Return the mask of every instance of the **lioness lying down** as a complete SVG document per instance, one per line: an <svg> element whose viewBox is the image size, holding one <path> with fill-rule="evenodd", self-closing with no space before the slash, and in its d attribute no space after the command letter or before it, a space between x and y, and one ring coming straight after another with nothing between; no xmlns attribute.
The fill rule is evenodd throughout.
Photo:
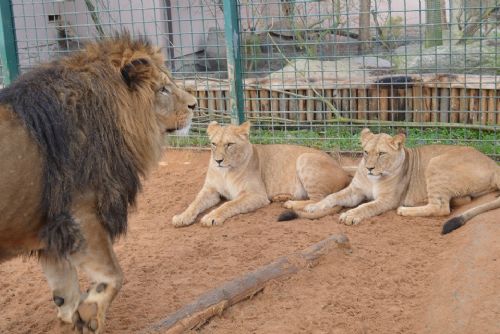
<svg viewBox="0 0 500 334"><path fill-rule="evenodd" d="M450 204L460 204L476 196L500 189L500 168L493 160L471 147L440 145L428 145L412 149L404 147L405 135L399 134L393 137L387 134L373 134L368 128L361 131L361 139L364 155L349 187L328 196L317 203L308 205L303 209L310 214L336 206L357 207L341 214L340 221L348 225L357 224L364 219L378 215L392 209L398 208L397 213L404 216L441 216L450 214ZM480 213L500 207L500 198L489 203L476 207L449 221L443 227L443 235L463 225L468 220ZM321 212L315 218L325 215ZM368 202L357 206L364 201Z"/></svg>
<svg viewBox="0 0 500 334"><path fill-rule="evenodd" d="M235 215L252 211L267 205L272 201L280 201L291 198L286 204L287 207L300 209L310 202L316 202L329 194L340 190L347 186L351 178L329 154L310 148L291 145L252 145L249 140L250 123L246 122L240 126L230 125L223 127L212 121L206 130L211 141L211 156L204 186L194 200L184 212L173 217L172 222L174 226L184 226L192 224L195 220L199 213L219 203L222 197L230 200L201 218L201 225L208 226L221 224L227 219Z"/></svg>

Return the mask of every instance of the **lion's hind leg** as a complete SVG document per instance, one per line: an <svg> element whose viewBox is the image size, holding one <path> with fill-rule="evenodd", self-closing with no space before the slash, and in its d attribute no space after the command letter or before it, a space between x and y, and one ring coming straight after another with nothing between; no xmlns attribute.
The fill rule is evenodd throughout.
<svg viewBox="0 0 500 334"><path fill-rule="evenodd" d="M337 162L327 155L319 153L304 153L297 158L296 166L296 170L298 178L307 194L308 200L299 200L301 199L287 201L284 205L286 208L294 210L303 210L309 204L318 202L330 194L337 192L346 187L352 178L345 172Z"/></svg>
<svg viewBox="0 0 500 334"><path fill-rule="evenodd" d="M62 258L58 258L42 253L40 259L41 265L53 295L53 300L58 309L58 318L67 323L72 323L72 319L75 312L78 307L80 299L80 289L76 269L68 259Z"/></svg>
<svg viewBox="0 0 500 334"><path fill-rule="evenodd" d="M427 205L416 207L399 207L397 210L397 214L403 216L412 216L416 217L427 216L444 216L450 214L449 202L447 206L443 204L439 203L428 203Z"/></svg>
<svg viewBox="0 0 500 334"><path fill-rule="evenodd" d="M452 166L448 171L443 171L441 166L443 165L442 161L447 159L447 155L443 155L435 158L430 162L425 174L426 179L428 204L416 207L399 207L397 210L397 214L404 216L444 216L450 214L450 203L452 198L452 194L459 194L461 193L460 189L455 189L452 177L453 173Z"/></svg>
<svg viewBox="0 0 500 334"><path fill-rule="evenodd" d="M454 208L470 203L472 201L472 197L470 196L463 196L459 197L455 197L451 199L450 204L451 207Z"/></svg>
<svg viewBox="0 0 500 334"><path fill-rule="evenodd" d="M350 182L351 178L341 167L337 162L327 155L320 153L303 153L297 160L296 167L297 175L305 190L309 199L313 202L316 202L322 199L328 195L339 191L346 187Z"/></svg>

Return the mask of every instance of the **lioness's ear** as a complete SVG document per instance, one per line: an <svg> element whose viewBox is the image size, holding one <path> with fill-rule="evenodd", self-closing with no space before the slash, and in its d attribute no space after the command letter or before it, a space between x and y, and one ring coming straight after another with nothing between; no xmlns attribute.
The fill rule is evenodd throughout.
<svg viewBox="0 0 500 334"><path fill-rule="evenodd" d="M400 133L392 137L391 141L395 148L398 149L402 148L404 144L406 137L404 133Z"/></svg>
<svg viewBox="0 0 500 334"><path fill-rule="evenodd" d="M217 121L213 121L211 122L210 122L207 128L207 133L210 138L220 126Z"/></svg>
<svg viewBox="0 0 500 334"><path fill-rule="evenodd" d="M121 75L127 86L133 89L137 88L142 83L151 78L153 68L148 60L144 58L137 58L126 64L120 69Z"/></svg>
<svg viewBox="0 0 500 334"><path fill-rule="evenodd" d="M239 126L239 128L242 134L247 136L248 138L250 131L251 123L248 121L247 121L243 123Z"/></svg>
<svg viewBox="0 0 500 334"><path fill-rule="evenodd" d="M367 128L365 128L361 131L360 136L362 146L366 146L364 145L374 136L372 132Z"/></svg>

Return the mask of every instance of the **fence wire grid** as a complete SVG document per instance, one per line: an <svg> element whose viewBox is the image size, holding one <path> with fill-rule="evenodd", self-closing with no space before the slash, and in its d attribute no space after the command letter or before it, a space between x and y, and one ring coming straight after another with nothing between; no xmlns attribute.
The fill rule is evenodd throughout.
<svg viewBox="0 0 500 334"><path fill-rule="evenodd" d="M500 122L499 47L500 0L241 0L237 1L225 0L11 0L19 68L21 72L35 65L80 48L87 41L126 28L134 34L146 35L164 51L169 66L178 82L198 98L199 104L189 136L170 138L169 145L179 147L207 147L205 128L212 119L226 124L250 120L252 124L251 140L255 143L294 143L332 150L355 152L360 150L358 135L363 127L392 134L405 132L408 146L433 143L461 144L470 145L495 158L500 159L498 132ZM241 110L231 110L231 98ZM228 72L228 64L235 70Z"/></svg>

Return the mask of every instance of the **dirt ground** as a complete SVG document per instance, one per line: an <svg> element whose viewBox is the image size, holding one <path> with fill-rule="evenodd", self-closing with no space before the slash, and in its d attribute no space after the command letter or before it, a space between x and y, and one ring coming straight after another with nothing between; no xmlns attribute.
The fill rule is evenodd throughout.
<svg viewBox="0 0 500 334"><path fill-rule="evenodd" d="M480 333L500 333L500 210L492 211L476 218L460 229L446 236L440 235L443 218L401 218L392 211L353 227L338 225L338 215L314 221L298 220L287 222L275 222L282 209L278 202L251 214L235 216L220 227L203 228L198 224L177 230L170 223L172 216L186 208L202 185L209 155L206 151L169 150L160 165L147 180L136 211L131 215L128 234L117 243L115 248L125 275L124 286L108 313L107 333L135 333L157 322L208 290L244 273L271 262L276 258L300 250L335 233L345 233L351 240L352 253L333 252L314 267L289 278L272 282L263 291L252 298L232 307L200 329L200 333ZM59 324L49 290L39 266L34 259L17 259L0 265L0 333L66 333L68 328ZM493 195L488 195L472 204L493 199Z"/></svg>

